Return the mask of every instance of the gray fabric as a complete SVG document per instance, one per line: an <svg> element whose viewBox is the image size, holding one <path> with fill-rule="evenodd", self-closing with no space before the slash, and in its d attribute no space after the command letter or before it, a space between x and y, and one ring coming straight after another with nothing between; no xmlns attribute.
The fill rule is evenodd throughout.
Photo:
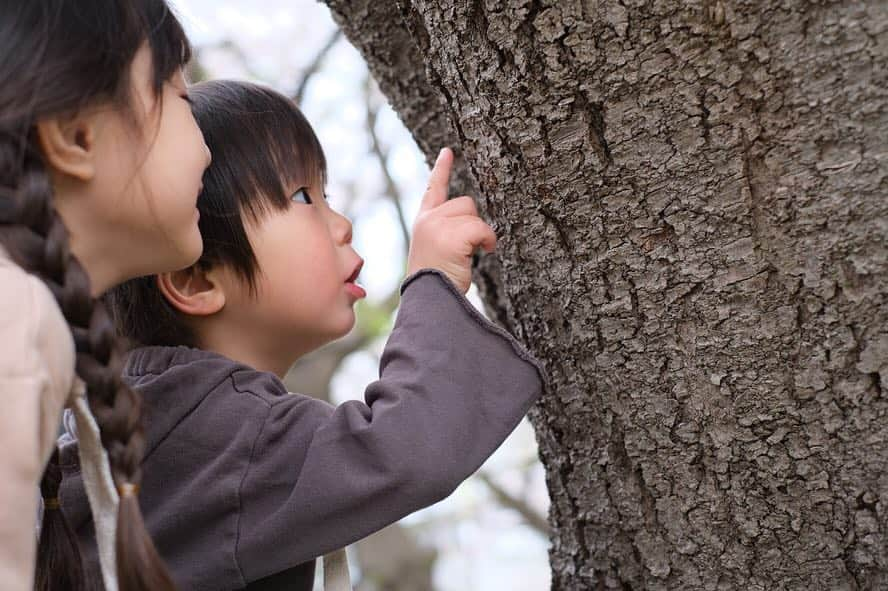
<svg viewBox="0 0 888 591"><path fill-rule="evenodd" d="M310 589L315 557L345 546L447 496L499 446L546 387L543 368L508 333L484 319L442 273L423 269L405 280L395 325L381 358L380 378L365 389L365 402L351 401L335 407L305 395L289 394L278 379L210 352L178 347L151 347L135 350L125 368L126 379L144 395L149 416L141 502L149 530L182 590L263 589ZM69 440L63 448L63 507L84 540L93 536L89 510L72 449L77 446ZM95 566L94 543L86 543L86 561Z"/></svg>

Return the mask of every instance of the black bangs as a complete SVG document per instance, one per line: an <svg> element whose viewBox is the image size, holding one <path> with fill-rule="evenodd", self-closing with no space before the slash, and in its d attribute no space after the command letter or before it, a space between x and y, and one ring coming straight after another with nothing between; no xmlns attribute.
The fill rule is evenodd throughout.
<svg viewBox="0 0 888 591"><path fill-rule="evenodd" d="M314 186L323 187L326 181L326 161L321 146L310 124L290 99L266 87L239 81L216 80L195 84L189 88L194 114L212 155L212 162L204 177L204 189L199 199L200 225L205 247L200 263L205 265L228 264L253 288L258 265L246 234L244 218L258 223L266 214L288 208L293 192L301 187Z"/></svg>
<svg viewBox="0 0 888 591"><path fill-rule="evenodd" d="M143 0L138 3L144 29L144 38L147 38L152 53L154 90L158 95L164 83L170 79L177 70L183 67L190 61L192 54L191 45L179 20L165 2L156 0Z"/></svg>

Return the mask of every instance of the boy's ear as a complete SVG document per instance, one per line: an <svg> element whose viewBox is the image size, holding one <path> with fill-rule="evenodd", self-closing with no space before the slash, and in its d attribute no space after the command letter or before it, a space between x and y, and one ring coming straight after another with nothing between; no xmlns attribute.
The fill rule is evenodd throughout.
<svg viewBox="0 0 888 591"><path fill-rule="evenodd" d="M81 181L88 182L94 177L96 168L96 141L99 113L88 113L51 117L37 122L36 129L38 142L45 159L53 170Z"/></svg>
<svg viewBox="0 0 888 591"><path fill-rule="evenodd" d="M225 304L225 294L220 283L212 271L202 270L196 264L179 271L163 273L157 276L158 287L165 298L176 310L191 316L209 316L221 311Z"/></svg>

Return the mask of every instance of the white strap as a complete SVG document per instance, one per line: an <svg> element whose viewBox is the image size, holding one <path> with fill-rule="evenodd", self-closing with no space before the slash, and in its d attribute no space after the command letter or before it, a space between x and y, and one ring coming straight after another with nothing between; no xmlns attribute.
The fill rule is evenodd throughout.
<svg viewBox="0 0 888 591"><path fill-rule="evenodd" d="M345 549L339 549L324 556L323 560L324 574L324 591L352 591L349 570L346 556Z"/></svg>
<svg viewBox="0 0 888 591"><path fill-rule="evenodd" d="M76 423L81 471L83 476L83 483L86 490L94 521L99 560L101 568L105 591L118 591L115 549L116 524L119 498L112 479L107 453L102 446L98 426L90 410L84 393L85 389L82 382L77 378L78 391L73 403L72 408Z"/></svg>

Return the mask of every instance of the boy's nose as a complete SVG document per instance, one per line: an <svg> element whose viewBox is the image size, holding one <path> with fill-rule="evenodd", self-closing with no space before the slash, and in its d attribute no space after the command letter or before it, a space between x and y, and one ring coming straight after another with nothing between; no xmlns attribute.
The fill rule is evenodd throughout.
<svg viewBox="0 0 888 591"><path fill-rule="evenodd" d="M334 218L334 237L339 244L350 244L353 236L353 226L350 220L337 212L333 212Z"/></svg>

